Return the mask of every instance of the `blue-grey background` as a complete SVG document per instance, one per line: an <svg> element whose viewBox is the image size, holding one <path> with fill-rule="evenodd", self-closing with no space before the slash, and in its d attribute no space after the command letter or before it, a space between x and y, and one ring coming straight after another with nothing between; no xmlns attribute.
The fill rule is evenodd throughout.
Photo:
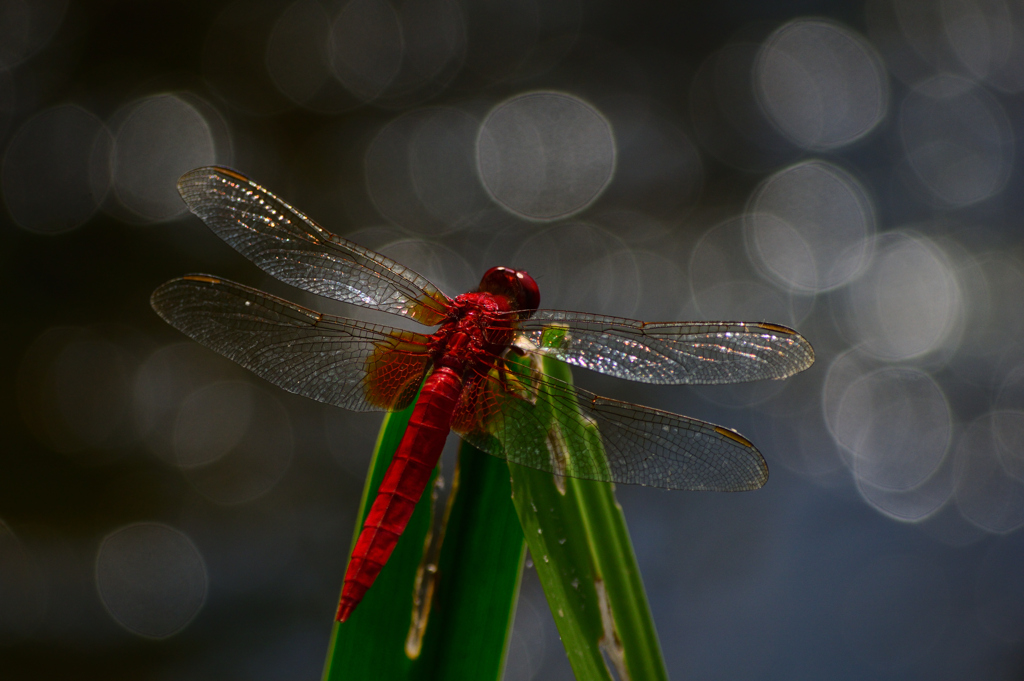
<svg viewBox="0 0 1024 681"><path fill-rule="evenodd" d="M271 282L186 212L173 187L179 174L215 162L242 170L332 230L402 261L454 295L472 288L487 266L527 268L540 282L544 306L639 318L768 321L795 327L814 344L818 362L788 382L711 388L651 387L577 374L580 383L598 392L732 426L759 445L772 471L765 489L738 495L619 488L671 676L677 679L1018 679L1024 669L1024 265L1020 147L1024 106L1024 7L1000 0L679 3L414 0L91 3L0 2L0 288L3 304L0 476L0 677L7 679L316 679L320 675L361 485L381 416L347 413L284 393L186 340L149 310L148 295L161 282L187 272L214 272L336 314L368 315ZM569 679L572 675L533 571L527 568L506 679Z"/></svg>

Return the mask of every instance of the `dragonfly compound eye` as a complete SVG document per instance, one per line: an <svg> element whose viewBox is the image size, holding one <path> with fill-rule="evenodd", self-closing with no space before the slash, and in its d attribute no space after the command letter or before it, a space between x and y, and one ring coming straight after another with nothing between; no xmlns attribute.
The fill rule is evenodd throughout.
<svg viewBox="0 0 1024 681"><path fill-rule="evenodd" d="M504 267L492 267L483 276L479 289L480 291L504 296L510 299L517 309L532 312L538 308L540 300L539 289L535 280L524 271L519 271Z"/></svg>
<svg viewBox="0 0 1024 681"><path fill-rule="evenodd" d="M523 310L534 311L538 309L540 302L540 295L539 288L535 280L526 271L516 271L516 275L521 285L522 297L520 304L519 309Z"/></svg>

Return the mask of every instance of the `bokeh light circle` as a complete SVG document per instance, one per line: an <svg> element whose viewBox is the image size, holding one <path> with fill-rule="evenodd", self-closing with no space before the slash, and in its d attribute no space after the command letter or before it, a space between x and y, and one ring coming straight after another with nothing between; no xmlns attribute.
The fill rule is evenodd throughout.
<svg viewBox="0 0 1024 681"><path fill-rule="evenodd" d="M336 113L361 104L363 100L355 97L336 80L332 62L332 19L323 3L316 0L296 0L281 13L269 35L266 50L266 70L279 91L293 101L310 110L325 113Z"/></svg>
<svg viewBox="0 0 1024 681"><path fill-rule="evenodd" d="M778 28L762 45L755 68L755 91L762 109L774 125L798 147L815 150L832 149L846 145L868 134L885 116L888 103L888 90L886 76L881 60L869 43L853 31L839 24L821 20L798 19Z"/></svg>
<svg viewBox="0 0 1024 681"><path fill-rule="evenodd" d="M945 36L952 50L971 76L1005 92L1016 93L1024 89L1024 47L1021 37L1024 32L1024 9L1019 3L1000 0L943 0L939 3Z"/></svg>
<svg viewBox="0 0 1024 681"><path fill-rule="evenodd" d="M927 522L948 506L954 492L954 483L952 457L947 455L937 470L924 481L914 487L904 490L893 490L875 486L862 477L855 476L857 490L864 501L876 510L891 519L903 522L916 523Z"/></svg>
<svg viewBox="0 0 1024 681"><path fill-rule="evenodd" d="M349 0L336 15L330 29L329 58L336 78L352 95L362 101L395 108L404 108L425 100L446 88L463 67L466 51L466 29L462 6L453 0L410 0L397 6L378 0Z"/></svg>
<svg viewBox="0 0 1024 681"><path fill-rule="evenodd" d="M254 413L253 395L246 382L236 381L213 384L195 391L181 403L178 413L179 426L175 428L174 444L177 464L183 468L191 468L210 464L222 458L239 445L251 426Z"/></svg>
<svg viewBox="0 0 1024 681"><path fill-rule="evenodd" d="M199 389L187 397L178 409L173 438L177 464L182 468L186 478L199 493L216 503L228 505L250 502L264 495L278 483L291 464L294 446L294 436L290 415L276 396L245 381L222 381Z"/></svg>
<svg viewBox="0 0 1024 681"><path fill-rule="evenodd" d="M679 218L697 203L704 185L704 169L699 151L675 119L652 110L652 103L643 98L623 96L603 101L602 111L607 115L615 132L616 158L614 181L600 197L602 207L614 206L620 210L640 211L650 216Z"/></svg>
<svg viewBox="0 0 1024 681"><path fill-rule="evenodd" d="M131 377L138 363L137 348L117 331L75 327L51 327L34 340L22 358L18 376L18 396L23 418L36 437L50 449L70 457L84 465L106 464L124 454L124 450L138 439L140 432L131 414Z"/></svg>
<svg viewBox="0 0 1024 681"><path fill-rule="evenodd" d="M813 299L807 296L800 300L764 279L752 263L744 244L745 218L737 217L722 222L707 230L696 243L689 259L688 273L696 312L704 319L727 320L765 320L792 326L809 312Z"/></svg>
<svg viewBox="0 0 1024 681"><path fill-rule="evenodd" d="M547 308L577 310L623 316L632 314L638 301L640 281L639 274L632 252L621 239L601 228L588 223L572 221L545 229L520 242L518 250L504 257L502 265L528 271L537 281L541 291L541 305Z"/></svg>
<svg viewBox="0 0 1024 681"><path fill-rule="evenodd" d="M941 74L921 83L905 98L900 108L899 129L908 164L916 177L937 204L956 207L969 205L989 198L1001 191L1007 183L1014 162L1014 136L1008 116L996 98L967 80Z"/></svg>
<svg viewBox="0 0 1024 681"><path fill-rule="evenodd" d="M442 244L418 239L399 239L380 246L378 251L412 269L426 278L441 290L453 296L475 289L478 285L482 273L472 268L460 252Z"/></svg>
<svg viewBox="0 0 1024 681"><path fill-rule="evenodd" d="M378 132L365 154L365 174L368 193L378 210L391 221L409 231L424 235L440 235L457 229L460 222L490 205L476 172L475 149L478 121L467 113L453 108L435 107L412 111L392 121Z"/></svg>
<svg viewBox="0 0 1024 681"><path fill-rule="evenodd" d="M1002 250L966 257L958 272L965 310L962 339L951 362L951 367L958 377L971 383L993 390L1012 377L1017 367L1024 366L1024 270L1018 257L1011 251ZM999 403L999 408L1014 409L1024 405L1024 395L1017 394L1017 402Z"/></svg>
<svg viewBox="0 0 1024 681"><path fill-rule="evenodd" d="M54 234L66 232L82 225L95 213L107 190L108 177L93 178L94 151L109 144L109 132L97 117L75 105L64 105L41 111L23 124L15 134L3 157L2 184L4 201L11 216L18 225L32 232Z"/></svg>
<svg viewBox="0 0 1024 681"><path fill-rule="evenodd" d="M133 417L148 449L167 465L178 466L178 454L175 444L175 428L178 410L184 401L195 392L214 383L245 377L244 371L234 363L189 340L163 346L150 353L140 365L133 380Z"/></svg>
<svg viewBox="0 0 1024 681"><path fill-rule="evenodd" d="M675 259L651 250L634 250L632 255L640 280L638 305L635 312L630 313L645 321L672 321L680 319L686 306L689 290L689 283L681 263Z"/></svg>
<svg viewBox="0 0 1024 681"><path fill-rule="evenodd" d="M1011 475L1004 466L1000 456L1000 444L993 428L993 414L988 414L973 421L962 434L956 449L957 464L956 499L962 515L980 528L993 533L1009 533L1024 526L1024 482Z"/></svg>
<svg viewBox="0 0 1024 681"><path fill-rule="evenodd" d="M454 0L410 0L401 4L400 13L405 60L405 64L386 94L390 99L421 88L431 82L446 84L461 68L466 43L465 24L462 5Z"/></svg>
<svg viewBox="0 0 1024 681"><path fill-rule="evenodd" d="M853 343L858 344L866 351L888 360L902 360L914 358L937 350L954 337L964 314L959 284L954 269L945 254L932 242L913 232L888 232L876 238L874 258L865 273L843 291L844 295L835 298L833 302L835 315Z"/></svg>
<svg viewBox="0 0 1024 681"><path fill-rule="evenodd" d="M268 68L268 47L273 30L281 18L282 4L279 0L235 0L224 7L210 25L202 51L202 70L204 78L222 98L238 109L253 115L274 115L295 106L277 87Z"/></svg>
<svg viewBox="0 0 1024 681"><path fill-rule="evenodd" d="M690 87L690 111L697 140L700 145L720 162L743 171L763 173L792 161L796 155L794 145L788 140L766 119L756 98L754 81L758 56L762 45L750 42L734 42L726 45L706 58L697 70Z"/></svg>
<svg viewBox="0 0 1024 681"><path fill-rule="evenodd" d="M909 84L936 73L954 73L986 84L1002 92L1017 93L1024 89L1024 45L1020 37L1024 29L1024 9L1019 3L1000 0L872 0L867 3L867 19L870 37L882 52L892 73Z"/></svg>
<svg viewBox="0 0 1024 681"><path fill-rule="evenodd" d="M812 293L836 288L855 278L869 262L875 227L875 216L872 203L863 187L848 173L831 163L815 160L803 162L780 171L765 180L750 198L744 232L751 259L770 277L790 290Z"/></svg>
<svg viewBox="0 0 1024 681"><path fill-rule="evenodd" d="M489 113L481 126L477 143L477 161L481 180L493 199L512 212L532 220L552 220L566 217L585 208L595 201L612 179L616 162L616 144L610 124L601 113L578 97L560 92L533 92L514 97L499 105Z"/></svg>
<svg viewBox="0 0 1024 681"><path fill-rule="evenodd" d="M844 395L849 387L873 371L879 368L881 363L856 348L851 348L844 351L837 355L829 364L821 392L821 406L824 417L832 438L838 441L836 426L838 420L839 406Z"/></svg>
<svg viewBox="0 0 1024 681"><path fill-rule="evenodd" d="M345 4L332 23L330 31L330 60L335 76L352 94L364 101L375 99L389 86L401 68L404 48L402 30L398 14L391 4L383 0L352 0Z"/></svg>
<svg viewBox="0 0 1024 681"><path fill-rule="evenodd" d="M753 428L747 435L753 441L774 452L773 460L814 484L830 488L840 477L845 481L845 463L827 427L820 406L813 399L817 392L802 394L805 399L793 404L790 398L795 397L791 390L777 393L777 398L764 401L757 409L764 416L753 423ZM733 404L743 403L736 399Z"/></svg>
<svg viewBox="0 0 1024 681"><path fill-rule="evenodd" d="M177 194L177 179L186 172L195 168L216 163L218 159L214 136L209 124L198 109L177 95L165 94L146 98L133 105L116 131L112 167L115 192L122 204L144 219L157 221L175 218L187 212L187 207Z"/></svg>
<svg viewBox="0 0 1024 681"><path fill-rule="evenodd" d="M1012 369L1003 373L995 398L995 407L997 410L1018 411L1024 403L1024 361L1015 364Z"/></svg>
<svg viewBox="0 0 1024 681"><path fill-rule="evenodd" d="M997 447L997 454L1006 473L1024 483L1024 411L1018 409L995 411L991 413L991 427Z"/></svg>
<svg viewBox="0 0 1024 681"><path fill-rule="evenodd" d="M57 393L56 405L59 416L78 436L85 447L101 448L128 416L129 396L128 384L130 367L124 354L117 346L101 338L84 336L66 345L56 358L51 368L51 374Z"/></svg>
<svg viewBox="0 0 1024 681"><path fill-rule="evenodd" d="M833 432L838 442L852 453L852 469L855 476L873 486L888 490L905 491L917 486L933 474L945 458L951 439L952 420L947 400L939 386L926 374L917 370L891 367L873 371L850 383L843 392L834 415Z"/></svg>
<svg viewBox="0 0 1024 681"><path fill-rule="evenodd" d="M165 524L147 522L124 526L107 535L100 544L95 563L96 586L104 606L115 621L129 631L145 638L162 639L181 631L196 617L205 602L208 584L207 570L199 550L185 534Z"/></svg>
<svg viewBox="0 0 1024 681"><path fill-rule="evenodd" d="M673 238L675 235L667 223L645 212L630 210L613 210L602 212L594 217L594 222L620 237L628 244L638 247L657 248L676 243ZM668 248L664 248L664 253L667 257L672 255Z"/></svg>

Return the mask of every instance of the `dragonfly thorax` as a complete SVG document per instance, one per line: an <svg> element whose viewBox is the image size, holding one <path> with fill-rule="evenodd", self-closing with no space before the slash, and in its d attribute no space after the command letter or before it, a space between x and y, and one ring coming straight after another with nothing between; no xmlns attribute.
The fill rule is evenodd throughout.
<svg viewBox="0 0 1024 681"><path fill-rule="evenodd" d="M512 311L511 302L505 296L482 292L470 292L458 296L453 302L453 314L432 337L433 342L432 353L435 366L447 366L461 374L479 364L487 362L487 358L500 355L513 339L512 317L508 313Z"/></svg>

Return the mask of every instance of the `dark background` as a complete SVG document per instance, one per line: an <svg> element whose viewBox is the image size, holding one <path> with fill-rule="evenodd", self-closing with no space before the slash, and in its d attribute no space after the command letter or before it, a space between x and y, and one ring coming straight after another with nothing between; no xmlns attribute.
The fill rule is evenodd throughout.
<svg viewBox="0 0 1024 681"><path fill-rule="evenodd" d="M741 319L793 325L816 346L817 364L784 383L708 388L654 388L576 375L597 392L733 426L759 445L772 471L765 489L745 494L686 493L619 487L671 676L704 679L1016 679L1024 673L1024 450L1024 274L1019 134L1024 86L1024 14L1018 4L986 1L622 3L409 1L294 2L0 2L0 89L3 444L0 456L0 678L315 679L321 672L361 485L381 416L345 413L277 390L183 338L149 310L148 296L161 282L187 272L214 272L335 313L367 315L273 283L188 214L173 188L181 172L214 162L238 168L336 232L399 259L453 295L473 287L487 266L526 267L540 282L544 306L648 319ZM534 572L528 569L511 645L508 680L572 678Z"/></svg>

